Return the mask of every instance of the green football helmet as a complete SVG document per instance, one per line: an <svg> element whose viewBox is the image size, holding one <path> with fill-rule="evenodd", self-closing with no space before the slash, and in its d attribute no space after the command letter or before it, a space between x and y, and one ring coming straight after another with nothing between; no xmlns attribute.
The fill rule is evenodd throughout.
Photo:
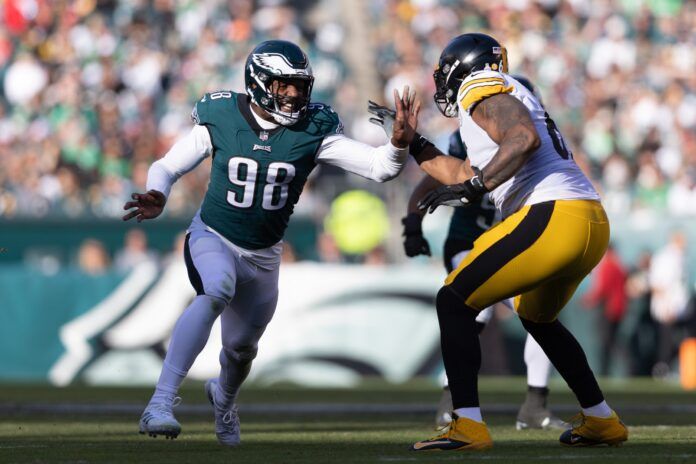
<svg viewBox="0 0 696 464"><path fill-rule="evenodd" d="M290 126L301 120L306 114L311 95L314 78L308 58L301 48L292 42L280 40L268 40L255 47L246 60L245 79L246 92L254 103L270 114L279 125ZM283 84L292 84L299 92L298 96L279 95L276 88Z"/></svg>

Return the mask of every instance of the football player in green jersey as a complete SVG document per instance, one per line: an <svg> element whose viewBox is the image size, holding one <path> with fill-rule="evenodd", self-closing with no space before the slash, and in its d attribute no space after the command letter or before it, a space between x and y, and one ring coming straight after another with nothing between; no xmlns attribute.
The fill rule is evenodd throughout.
<svg viewBox="0 0 696 464"><path fill-rule="evenodd" d="M189 276L197 295L176 323L155 391L140 420L140 433L176 437L182 428L171 411L179 386L207 341L214 321L220 316L222 329L221 371L218 379L207 381L205 388L215 413L216 436L221 444L235 447L240 441L239 421L235 404L238 391L257 353L257 344L275 310L278 294L278 272L284 232L308 176L317 164L329 164L379 182L390 180L400 172L407 158L409 141L413 138L419 107L414 94L406 87L401 95L394 91L397 112L390 142L380 147L370 146L345 137L338 116L328 105L310 103L313 80L312 70L305 54L297 45L286 41L272 40L261 43L249 55L245 65L246 94L224 91L209 93L196 103L192 115L195 125L190 134L177 142L164 157L153 164L148 173L147 193L134 193L124 208L132 210L122 219L153 219L163 211L172 183L212 155L212 167L208 189L200 209L189 227L184 253Z"/></svg>
<svg viewBox="0 0 696 464"><path fill-rule="evenodd" d="M528 334L525 341L524 360L527 367L527 377L528 389L525 401L518 412L516 426L518 430L529 428L565 428L565 423L551 414L546 405L548 396L548 379L551 368L551 362L536 341ZM444 264L448 273L452 272L466 256L473 247L473 242L498 220L495 207L487 195L484 195L479 202L464 208L454 208L443 252ZM442 185L437 181L426 174L413 191L408 204L408 215L402 219L405 255L412 257L422 254L430 255L429 245L423 234L421 225L425 212L418 209L417 204L427 193ZM451 421L452 401L449 388L445 385L435 418L437 427L447 426ZM448 154L463 160L467 159L466 148L457 129L450 136ZM476 318L477 326L480 334L492 317L493 308L489 307L479 313ZM541 102L541 97L531 82L523 76L515 75L515 79L530 90ZM504 303L512 310L513 304L510 300Z"/></svg>

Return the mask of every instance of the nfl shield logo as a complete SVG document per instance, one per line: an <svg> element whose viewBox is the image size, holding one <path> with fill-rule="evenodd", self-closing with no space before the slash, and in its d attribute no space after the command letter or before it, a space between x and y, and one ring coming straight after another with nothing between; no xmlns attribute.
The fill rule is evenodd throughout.
<svg viewBox="0 0 696 464"><path fill-rule="evenodd" d="M263 141L267 141L269 136L268 132L264 131L262 131L259 135L260 140Z"/></svg>

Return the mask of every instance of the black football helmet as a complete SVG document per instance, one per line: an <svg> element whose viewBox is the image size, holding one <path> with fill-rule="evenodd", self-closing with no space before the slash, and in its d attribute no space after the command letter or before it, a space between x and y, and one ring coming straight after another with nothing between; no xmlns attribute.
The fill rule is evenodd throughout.
<svg viewBox="0 0 696 464"><path fill-rule="evenodd" d="M495 39L487 35L479 33L468 33L459 36L450 41L441 54L434 73L435 89L434 100L441 113L447 117L454 117L458 115L457 98L457 93L462 82L469 74L486 69L507 73L507 52Z"/></svg>
<svg viewBox="0 0 696 464"><path fill-rule="evenodd" d="M308 58L301 48L292 42L280 40L270 40L261 43L253 49L247 58L245 72L245 81L246 91L252 101L270 114L280 124L286 126L293 125L305 116L310 100L314 77ZM298 96L287 96L274 93L274 81L293 83L302 93Z"/></svg>

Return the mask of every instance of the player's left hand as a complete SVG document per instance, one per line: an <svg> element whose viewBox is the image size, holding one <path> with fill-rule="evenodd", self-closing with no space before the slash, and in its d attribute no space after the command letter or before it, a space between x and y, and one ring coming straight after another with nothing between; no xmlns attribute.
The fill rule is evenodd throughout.
<svg viewBox="0 0 696 464"><path fill-rule="evenodd" d="M421 210L429 209L428 213L432 213L440 205L459 207L478 202L488 190L485 185L483 175L480 169L472 165L474 176L462 183L458 184L441 186L429 192L423 199L418 202L418 208Z"/></svg>
<svg viewBox="0 0 696 464"><path fill-rule="evenodd" d="M380 105L370 99L368 102L368 112L375 116L369 118L369 122L370 122L382 128L386 134L387 138L391 139L393 134L393 130L396 113L396 111L387 107Z"/></svg>
<svg viewBox="0 0 696 464"><path fill-rule="evenodd" d="M418 123L418 116L421 106L420 101L416 101L416 91L409 92L409 86L404 86L403 93L400 97L398 90L394 89L395 113L391 142L395 146L401 148L406 148L413 140L415 136Z"/></svg>
<svg viewBox="0 0 696 464"><path fill-rule="evenodd" d="M418 204L418 208L421 210L429 209L428 213L432 213L439 205L458 207L466 206L472 203L479 202L483 195L488 191L484 185L482 179L481 171L474 167L476 175L464 182L459 184L441 186L429 192Z"/></svg>

